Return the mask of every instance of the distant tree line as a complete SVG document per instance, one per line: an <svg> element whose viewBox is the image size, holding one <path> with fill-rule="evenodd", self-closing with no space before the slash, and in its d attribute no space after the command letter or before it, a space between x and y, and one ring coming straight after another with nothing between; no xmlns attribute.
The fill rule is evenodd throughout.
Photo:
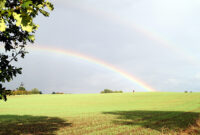
<svg viewBox="0 0 200 135"><path fill-rule="evenodd" d="M11 91L11 94L9 95L24 95L37 94L42 94L42 91L40 91L36 88L33 89L29 91L25 90L23 90L19 89Z"/></svg>
<svg viewBox="0 0 200 135"><path fill-rule="evenodd" d="M101 94L106 93L123 93L123 91L121 90L115 90L115 91L108 89L104 89L104 90L99 93L103 93Z"/></svg>
<svg viewBox="0 0 200 135"><path fill-rule="evenodd" d="M10 90L9 95L24 95L37 94L42 94L42 91L40 91L36 88L35 88L29 91L25 89L27 88L25 88L23 83L21 83L21 85L15 90Z"/></svg>

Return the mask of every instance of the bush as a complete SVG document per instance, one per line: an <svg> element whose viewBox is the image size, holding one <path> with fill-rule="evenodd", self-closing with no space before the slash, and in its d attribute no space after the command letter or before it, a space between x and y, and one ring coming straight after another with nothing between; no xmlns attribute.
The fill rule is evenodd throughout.
<svg viewBox="0 0 200 135"><path fill-rule="evenodd" d="M52 92L52 94L63 94L65 93L59 92Z"/></svg>
<svg viewBox="0 0 200 135"><path fill-rule="evenodd" d="M29 92L32 94L40 94L40 91L36 88L33 89Z"/></svg>
<svg viewBox="0 0 200 135"><path fill-rule="evenodd" d="M20 90L16 90L15 92L15 90L10 93L13 95L28 95L30 93L28 91Z"/></svg>
<svg viewBox="0 0 200 135"><path fill-rule="evenodd" d="M121 90L117 91L113 91L113 93L123 93L123 91Z"/></svg>
<svg viewBox="0 0 200 135"><path fill-rule="evenodd" d="M123 91L122 90L116 91L118 90L114 91L109 89L105 89L99 93L123 93Z"/></svg>

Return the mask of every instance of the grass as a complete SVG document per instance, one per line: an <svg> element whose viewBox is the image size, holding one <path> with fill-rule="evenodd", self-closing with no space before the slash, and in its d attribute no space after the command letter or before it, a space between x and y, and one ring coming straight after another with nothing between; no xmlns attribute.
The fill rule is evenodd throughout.
<svg viewBox="0 0 200 135"><path fill-rule="evenodd" d="M53 95L38 95L16 96L12 96L8 97L8 102L0 101L0 134L10 135L27 134L36 134L51 135L55 134L72 135L80 135L84 134L93 135L99 134L106 135L112 134L131 135L129 134L138 135L144 135L177 134L184 134L182 135L192 134L196 135L200 134L200 93L163 93L138 93L94 94L75 94Z"/></svg>

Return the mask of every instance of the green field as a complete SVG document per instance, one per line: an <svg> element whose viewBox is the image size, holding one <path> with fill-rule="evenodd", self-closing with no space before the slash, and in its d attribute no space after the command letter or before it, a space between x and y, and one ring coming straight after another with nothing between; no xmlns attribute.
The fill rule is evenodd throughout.
<svg viewBox="0 0 200 135"><path fill-rule="evenodd" d="M183 135L192 134L196 135L200 134L200 93L150 93L146 93L100 94L75 94L53 95L38 95L16 96L9 96L7 102L0 101L0 134L10 135L27 134L33 134L37 135L41 134L46 135L58 134L69 135L81 135L85 134L92 135L108 135L112 134L127 135L131 134L134 135L143 135L178 134L176 135L183 134Z"/></svg>

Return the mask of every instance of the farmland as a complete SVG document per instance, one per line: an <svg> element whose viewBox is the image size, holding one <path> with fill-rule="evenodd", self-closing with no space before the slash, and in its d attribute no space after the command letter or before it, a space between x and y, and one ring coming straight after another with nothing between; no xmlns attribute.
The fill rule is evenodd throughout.
<svg viewBox="0 0 200 135"><path fill-rule="evenodd" d="M160 92L156 93L150 92L145 93L140 92L136 93L123 93L101 94L82 94L40 95L14 96L9 96L7 102L0 101L0 134L42 134L49 135L47 134L79 135L86 134L90 135L103 134L101 135L109 134L130 135L128 134L141 135L177 134L192 134L196 135L200 134L200 93L168 93Z"/></svg>

